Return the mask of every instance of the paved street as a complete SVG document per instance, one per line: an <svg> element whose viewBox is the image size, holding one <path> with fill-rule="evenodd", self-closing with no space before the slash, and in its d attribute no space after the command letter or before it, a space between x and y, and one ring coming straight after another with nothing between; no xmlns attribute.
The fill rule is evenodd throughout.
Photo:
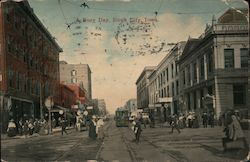
<svg viewBox="0 0 250 162"><path fill-rule="evenodd" d="M180 135L176 132L170 134L170 128L159 128L161 127L143 129L141 140L139 144L135 144L133 132L128 127L115 127L115 121L111 120L105 124L105 139L102 141L88 139L88 132L76 132L74 129L68 130L70 134L62 136L59 132L48 136L41 136L23 139L6 139L1 141L2 149L2 159L9 161L85 161L89 160L108 161L155 161L164 162L168 161L172 162L179 161L183 162L188 161L196 162L207 161L220 161L235 162L243 159L243 151L230 152L226 153L222 150L221 138L223 135L220 127L212 128L183 129Z"/></svg>

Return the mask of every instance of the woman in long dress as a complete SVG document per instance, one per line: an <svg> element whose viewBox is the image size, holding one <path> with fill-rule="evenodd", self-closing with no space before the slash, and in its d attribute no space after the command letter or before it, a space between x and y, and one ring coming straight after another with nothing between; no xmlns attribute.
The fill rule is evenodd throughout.
<svg viewBox="0 0 250 162"><path fill-rule="evenodd" d="M96 139L97 136L96 131L96 120L95 122L96 118L97 117L93 116L91 121L89 123L89 137L92 139Z"/></svg>

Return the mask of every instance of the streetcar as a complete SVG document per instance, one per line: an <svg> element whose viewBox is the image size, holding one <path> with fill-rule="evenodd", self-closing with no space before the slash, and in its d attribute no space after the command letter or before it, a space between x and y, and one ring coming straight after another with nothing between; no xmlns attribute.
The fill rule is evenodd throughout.
<svg viewBox="0 0 250 162"><path fill-rule="evenodd" d="M117 109L115 113L115 119L117 128L118 127L128 127L129 125L129 114L128 110L122 109Z"/></svg>

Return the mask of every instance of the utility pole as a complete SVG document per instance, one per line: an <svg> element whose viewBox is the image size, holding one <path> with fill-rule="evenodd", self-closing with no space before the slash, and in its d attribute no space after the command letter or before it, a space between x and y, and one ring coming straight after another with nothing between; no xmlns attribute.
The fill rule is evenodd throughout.
<svg viewBox="0 0 250 162"><path fill-rule="evenodd" d="M40 117L42 120L43 116L43 107L42 94L42 81L40 84Z"/></svg>

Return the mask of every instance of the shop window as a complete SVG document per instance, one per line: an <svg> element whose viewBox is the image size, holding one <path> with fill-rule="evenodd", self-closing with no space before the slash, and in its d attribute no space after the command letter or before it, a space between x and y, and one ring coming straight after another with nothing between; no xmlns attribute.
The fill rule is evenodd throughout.
<svg viewBox="0 0 250 162"><path fill-rule="evenodd" d="M233 68L234 66L234 49L224 49L224 60L225 68Z"/></svg>
<svg viewBox="0 0 250 162"><path fill-rule="evenodd" d="M246 89L244 85L234 85L233 88L233 93L234 105L244 105L246 102Z"/></svg>

